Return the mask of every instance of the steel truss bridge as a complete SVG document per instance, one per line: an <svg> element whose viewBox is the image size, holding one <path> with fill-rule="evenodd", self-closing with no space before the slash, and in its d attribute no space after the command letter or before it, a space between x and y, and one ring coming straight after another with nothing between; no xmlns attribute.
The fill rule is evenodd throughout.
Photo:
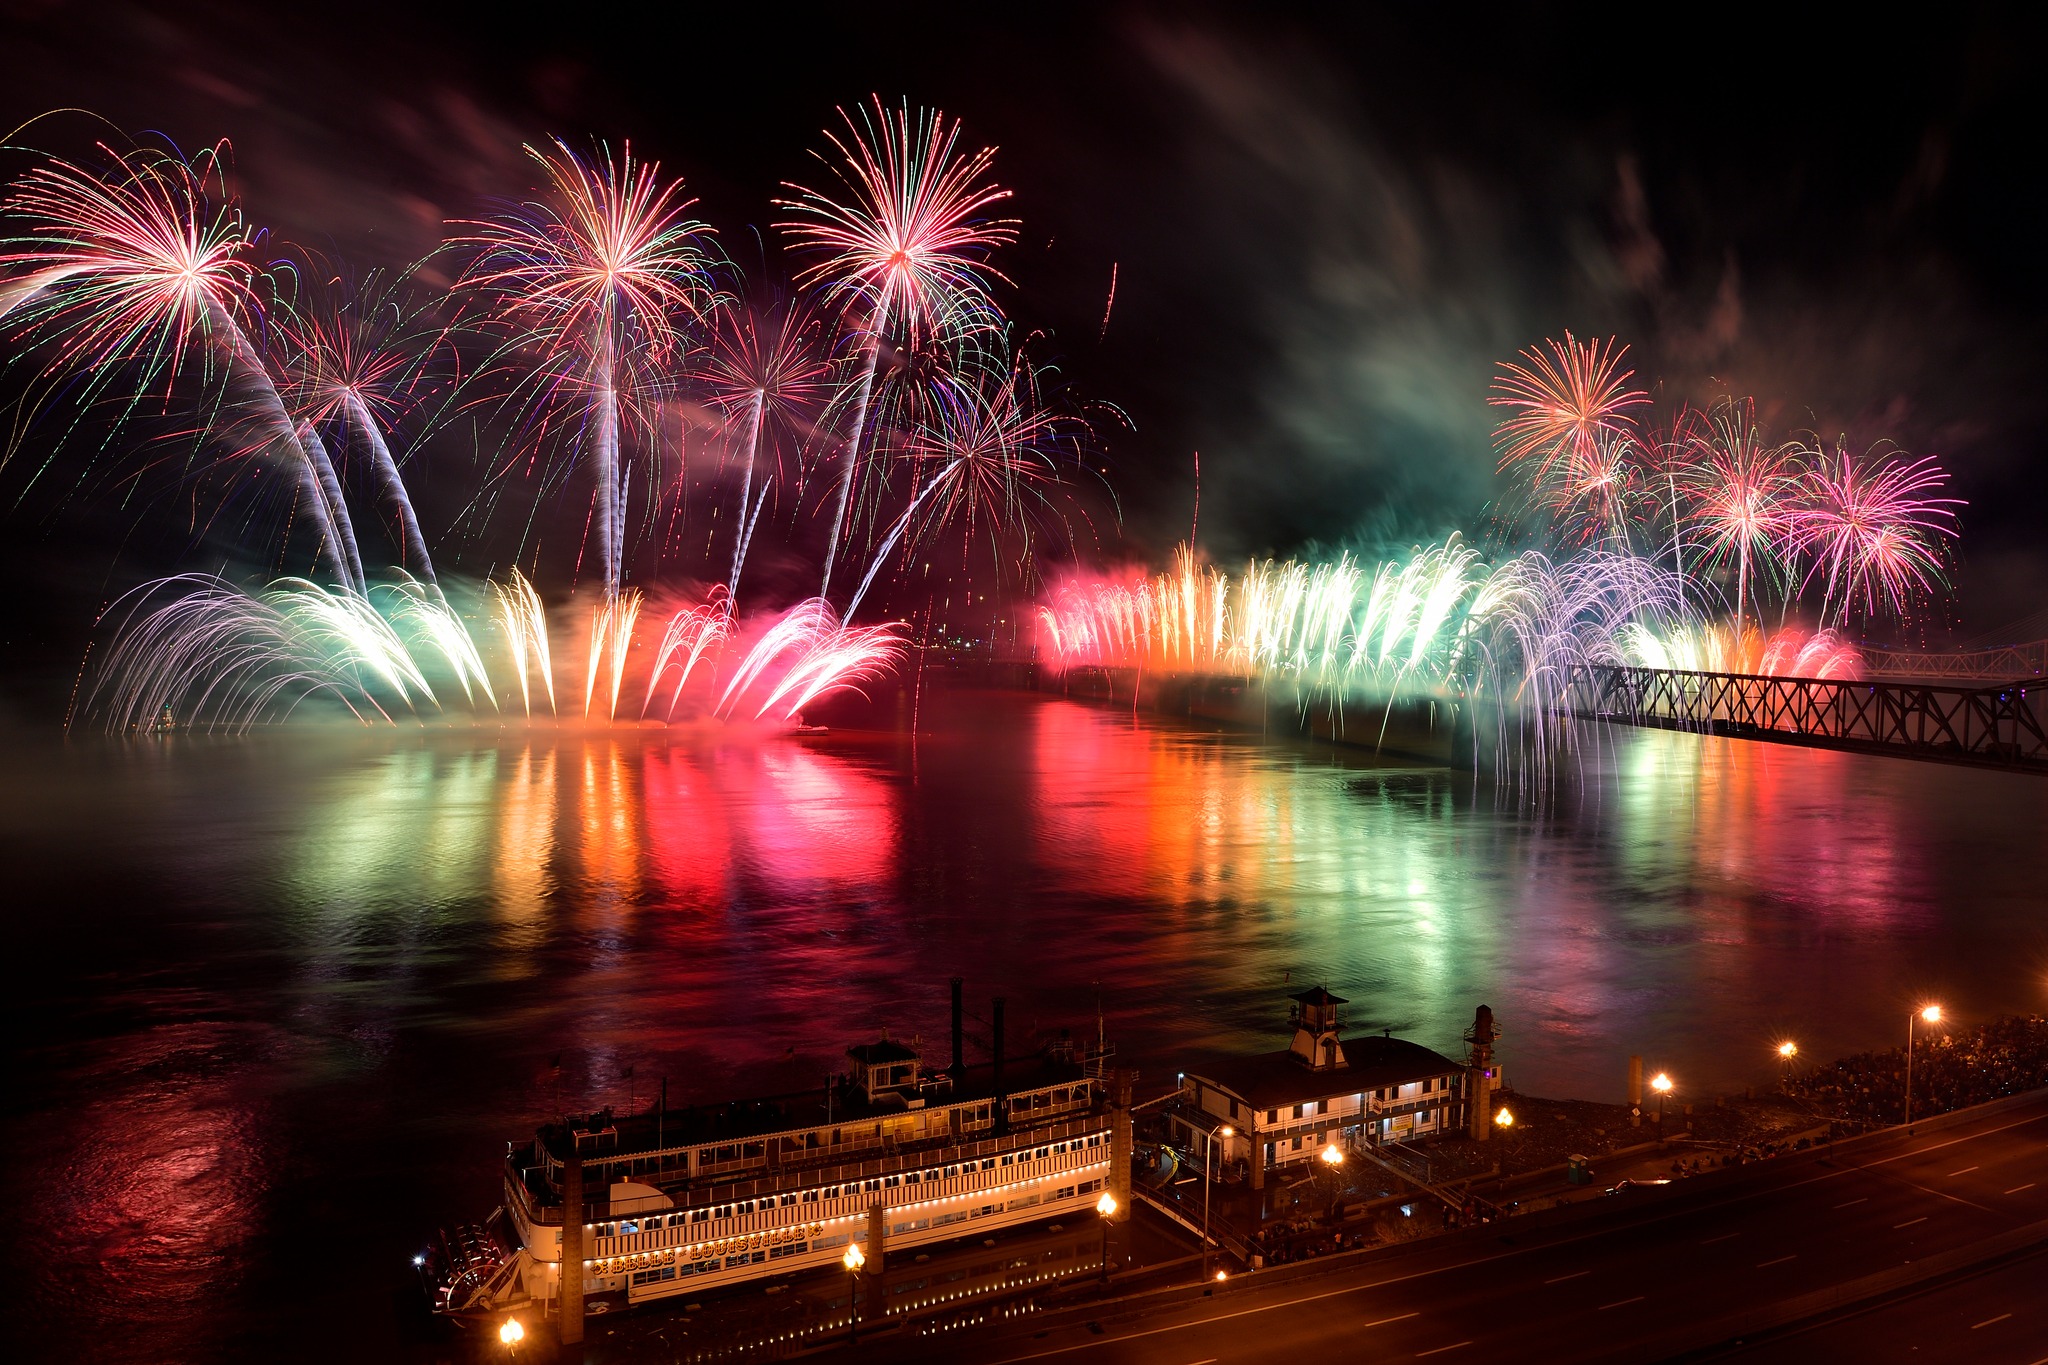
<svg viewBox="0 0 2048 1365"><path fill-rule="evenodd" d="M1869 679L1858 681L1756 676L1591 665L1575 671L1567 685L1566 706L1574 715L1617 723L1907 757L2048 773L2048 681L2033 679L1983 686Z"/></svg>
<svg viewBox="0 0 2048 1365"><path fill-rule="evenodd" d="M2048 639L1989 649L1947 653L1933 653L1862 648L1867 671L1876 676L1921 681L1967 681L1981 683L2000 683L2048 674Z"/></svg>

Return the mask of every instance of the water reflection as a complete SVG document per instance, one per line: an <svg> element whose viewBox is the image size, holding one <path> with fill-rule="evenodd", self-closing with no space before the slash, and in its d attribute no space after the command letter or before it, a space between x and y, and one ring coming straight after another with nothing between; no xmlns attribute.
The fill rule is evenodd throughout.
<svg viewBox="0 0 2048 1365"><path fill-rule="evenodd" d="M1203 1049L1277 1047L1284 994L1319 979L1351 998L1357 1027L1390 1027L1450 1050L1482 999L1499 1013L1510 1076L1539 1093L1618 1096L1630 1052L1671 1070L1687 1099L1770 1080L1779 1035L1821 1058L1888 1042L1909 999L1936 995L1962 1016L2043 1008L2048 942L2040 910L2048 784L2016 776L1646 731L1590 748L1587 779L1537 810L1469 776L1029 697L927 698L920 737L751 738L730 732L291 735L234 744L83 746L21 758L0 791L26 973L15 1003L29 1077L7 1117L8 1199L37 1258L31 1316L48 1343L90 1341L101 1358L202 1359L221 1331L282 1348L315 1312L346 1323L336 1353L378 1356L398 1329L373 1312L424 1228L491 1207L494 1145L554 1111L644 1100L664 1078L677 1101L818 1084L862 1032L942 1035L946 976L970 979L970 1047L987 1043L987 997L1006 993L1019 1037L1103 1015L1126 1056L1155 1078ZM144 1304L110 1344L100 1323L114 1302ZM326 1249L317 1275L283 1269L314 1244Z"/></svg>

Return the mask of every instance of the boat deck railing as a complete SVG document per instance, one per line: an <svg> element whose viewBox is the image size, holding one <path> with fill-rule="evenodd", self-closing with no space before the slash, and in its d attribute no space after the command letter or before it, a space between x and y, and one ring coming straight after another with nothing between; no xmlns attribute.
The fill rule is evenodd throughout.
<svg viewBox="0 0 2048 1365"><path fill-rule="evenodd" d="M1065 1139L1102 1128L1106 1116L1090 1113L1066 1121L1013 1130L1009 1135L970 1143L955 1143L938 1140L900 1148L893 1155L865 1161L832 1163L831 1158L783 1165L753 1180L735 1181L716 1176L696 1186L680 1185L666 1187L662 1195L614 1202L608 1199L586 1201L583 1222L597 1222L640 1214L687 1212L715 1205L776 1197L828 1184L843 1184L921 1170L933 1165L959 1163ZM546 1202L557 1197L536 1168L519 1165L516 1157L508 1158L507 1187L523 1218L532 1225L559 1226L562 1222L561 1204Z"/></svg>

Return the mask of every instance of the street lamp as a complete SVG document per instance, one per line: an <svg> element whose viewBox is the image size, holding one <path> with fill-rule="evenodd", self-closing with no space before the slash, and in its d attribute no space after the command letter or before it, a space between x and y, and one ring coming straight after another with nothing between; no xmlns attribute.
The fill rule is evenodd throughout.
<svg viewBox="0 0 2048 1365"><path fill-rule="evenodd" d="M1663 1120L1664 1114L1664 1099L1674 1086L1667 1073L1659 1072L1650 1083L1658 1098L1658 1133L1660 1142L1664 1136Z"/></svg>
<svg viewBox="0 0 2048 1365"><path fill-rule="evenodd" d="M1338 1172L1344 1161L1344 1154L1333 1140L1320 1152L1320 1159L1331 1176L1332 1192L1329 1214L1334 1219L1336 1202L1341 1192Z"/></svg>
<svg viewBox="0 0 2048 1365"><path fill-rule="evenodd" d="M1777 1046L1776 1051L1781 1060L1781 1087L1788 1091L1794 1063L1798 1050L1797 1043L1789 1039L1783 1041Z"/></svg>
<svg viewBox="0 0 2048 1365"><path fill-rule="evenodd" d="M498 1336L501 1343L505 1346L508 1358L515 1354L518 1346L524 1336L523 1326L517 1318L508 1318L501 1326Z"/></svg>
<svg viewBox="0 0 2048 1365"><path fill-rule="evenodd" d="M841 1259L849 1278L849 1345L857 1343L857 1294L858 1276L864 1265L866 1258L859 1243L850 1241Z"/></svg>
<svg viewBox="0 0 2048 1365"><path fill-rule="evenodd" d="M1217 1137L1228 1139L1234 1136L1234 1130L1231 1126L1225 1125L1212 1130L1208 1135L1205 1156L1205 1180L1203 1230L1203 1276L1207 1278L1210 1241L1210 1202L1215 1181L1214 1162L1214 1145Z"/></svg>
<svg viewBox="0 0 2048 1365"><path fill-rule="evenodd" d="M1904 1105L1904 1122L1911 1135L1911 1104L1914 1040L1914 1014L1908 1013L1908 1041ZM1939 1023L1942 1017L1942 1007L1938 1004L1930 1004L1918 1012L1918 1018L1930 1023Z"/></svg>
<svg viewBox="0 0 2048 1365"><path fill-rule="evenodd" d="M1108 1284L1108 1269L1107 1262L1108 1240L1110 1226L1119 1208L1118 1202L1109 1190L1105 1189L1096 1206L1097 1211L1101 1218L1102 1238L1101 1278L1104 1285Z"/></svg>

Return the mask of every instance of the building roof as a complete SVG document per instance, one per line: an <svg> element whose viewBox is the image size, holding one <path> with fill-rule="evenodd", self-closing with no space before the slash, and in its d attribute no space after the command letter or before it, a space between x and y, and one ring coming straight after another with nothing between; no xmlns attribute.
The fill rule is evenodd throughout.
<svg viewBox="0 0 2048 1365"><path fill-rule="evenodd" d="M1461 1064L1416 1043L1389 1037L1366 1036L1342 1042L1348 1065L1339 1069L1311 1070L1291 1050L1226 1059L1186 1074L1216 1089L1230 1092L1256 1109L1277 1108L1316 1099L1399 1085L1462 1070Z"/></svg>
<svg viewBox="0 0 2048 1365"><path fill-rule="evenodd" d="M847 1055L867 1065L894 1063L917 1060L921 1055L917 1050L885 1037L877 1042L852 1046L847 1049Z"/></svg>
<svg viewBox="0 0 2048 1365"><path fill-rule="evenodd" d="M1342 1005L1349 1003L1347 999L1335 996L1320 985L1310 990L1290 997L1296 1002L1304 1005L1315 1006Z"/></svg>

